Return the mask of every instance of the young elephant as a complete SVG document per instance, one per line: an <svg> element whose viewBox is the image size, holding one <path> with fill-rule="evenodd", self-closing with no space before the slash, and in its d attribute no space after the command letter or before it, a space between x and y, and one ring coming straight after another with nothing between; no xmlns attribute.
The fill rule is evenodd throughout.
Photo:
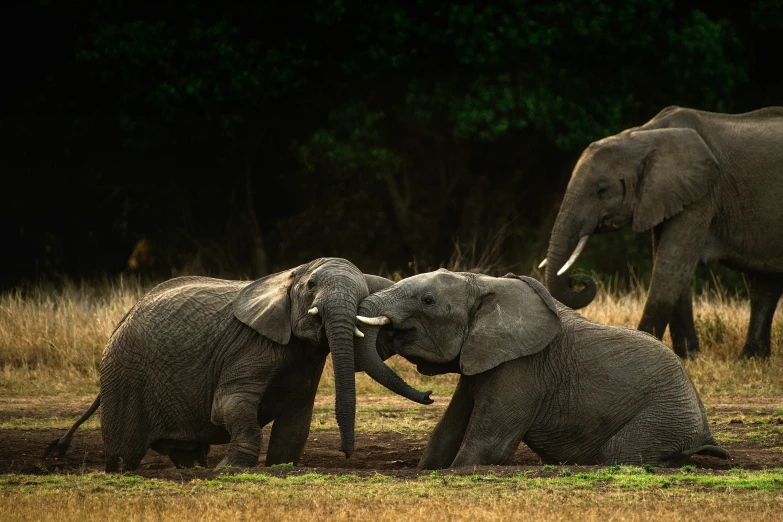
<svg viewBox="0 0 783 522"><path fill-rule="evenodd" d="M309 433L314 398L326 358L331 349L336 383L336 414L342 440L342 450L349 458L354 446L355 392L355 363L380 383L411 400L426 404L432 402L428 395L409 387L381 361L374 347L365 353L353 352L357 304L371 292L393 284L384 278L364 275L345 259L324 258L252 282L218 280L204 277L179 277L158 285L128 312L109 339L100 368L100 394L93 404L65 436L49 445L47 455L56 448L62 457L77 427L102 404L101 426L106 454L106 471L136 468L149 448L170 456L177 467L205 466L210 444L229 443L228 453L220 466L255 466L259 457L262 427L274 420L265 464L298 462Z"/></svg>
<svg viewBox="0 0 783 522"><path fill-rule="evenodd" d="M463 374L445 414L436 427L418 467L425 469L501 464L511 457L522 440L547 463L677 465L696 453L729 458L711 434L700 398L677 356L654 337L636 330L598 325L556 302L536 279L509 274L502 278L466 273L440 271L413 276L368 297L359 305L360 321L377 327L360 326L367 332L359 344L379 342L378 350L386 355L392 350L417 365L420 372L431 375L450 372ZM378 325L385 325L378 339Z"/></svg>

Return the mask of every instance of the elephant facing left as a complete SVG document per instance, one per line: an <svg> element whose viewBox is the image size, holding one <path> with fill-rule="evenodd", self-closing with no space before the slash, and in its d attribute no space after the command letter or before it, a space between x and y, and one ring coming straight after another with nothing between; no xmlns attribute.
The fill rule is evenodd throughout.
<svg viewBox="0 0 783 522"><path fill-rule="evenodd" d="M696 453L727 459L728 453L713 438L700 397L677 355L652 336L641 331L596 324L556 301L536 279L508 274L502 279L474 273L456 273L441 269L436 272L414 275L369 296L359 306L361 326L366 335L356 345L370 344L386 359L396 353L415 364L422 374L458 373L462 375L445 414L434 429L418 467L425 469L504 464L523 440L544 462L593 465L640 464L679 466Z"/></svg>
<svg viewBox="0 0 783 522"><path fill-rule="evenodd" d="M251 282L188 276L176 278L156 286L125 315L110 337L101 362L99 396L65 436L49 444L45 457L56 449L61 457L67 450L75 430L102 405L101 426L105 449L107 472L136 469L149 447L170 457L177 467L205 466L210 444L229 444L227 455L218 466L256 466L261 449L261 427L273 421L265 465L298 462L308 437L315 395L327 356L331 350L335 376L336 414L341 436L341 450L349 457L354 449L355 398L355 370L360 369L391 390L424 405L432 402L428 395L410 387L383 363L374 348L362 353L353 351L358 303L373 292L391 285L391 280L364 274L344 258L322 258Z"/></svg>

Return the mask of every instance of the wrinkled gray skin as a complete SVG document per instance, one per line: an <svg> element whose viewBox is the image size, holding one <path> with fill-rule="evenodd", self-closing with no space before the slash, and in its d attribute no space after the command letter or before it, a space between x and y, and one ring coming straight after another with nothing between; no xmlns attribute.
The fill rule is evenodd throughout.
<svg viewBox="0 0 783 522"><path fill-rule="evenodd" d="M130 310L109 339L100 368L100 394L91 408L62 439L52 442L46 454L56 448L61 456L66 451L76 428L102 404L101 424L106 456L106 471L136 468L149 447L170 457L177 467L205 466L210 444L229 443L228 453L220 466L255 466L259 457L262 427L274 420L265 465L298 461L308 437L315 394L328 352L332 353L336 392L336 414L342 440L342 450L348 458L354 449L355 365L392 390L420 403L432 402L427 395L412 389L382 363L374 348L367 354L354 353L354 332L358 302L372 292L393 284L382 277L365 275L345 259L325 258L251 282L221 280L202 277L178 277L157 286ZM314 306L318 308L317 316L307 313Z"/></svg>
<svg viewBox="0 0 783 522"><path fill-rule="evenodd" d="M690 280L697 262L719 261L748 275L751 306L751 319L741 357L769 356L772 318L783 289L783 111L783 107L772 107L734 116L668 106L642 127L633 128L591 144L576 164L552 232L547 255L546 286L554 297L573 309L588 305L596 295L594 280L557 274L584 235L615 230L630 223L636 232L654 229L654 268L645 307L638 328L661 339L669 324L675 352L683 358L698 351L699 346L693 320ZM574 281L585 285L581 292L573 291Z"/></svg>
<svg viewBox="0 0 783 522"><path fill-rule="evenodd" d="M411 277L366 298L359 306L360 316L386 316L392 323L381 328L360 324L365 337L357 343L376 343L418 365L419 372L431 375L450 372L462 374L448 409L434 430L418 467L424 469L501 464L511 457L522 440L547 463L598 464L650 464L658 466L680 465L696 452L725 458L729 457L712 436L700 398L677 356L652 336L637 330L595 324L554 300L539 281L510 274L502 278L441 270Z"/></svg>

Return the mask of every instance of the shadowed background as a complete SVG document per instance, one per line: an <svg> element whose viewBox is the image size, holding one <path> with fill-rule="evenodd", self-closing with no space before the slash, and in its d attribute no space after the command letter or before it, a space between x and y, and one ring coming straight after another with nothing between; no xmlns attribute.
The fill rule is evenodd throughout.
<svg viewBox="0 0 783 522"><path fill-rule="evenodd" d="M778 63L783 35L783 8L779 1L751 0L745 2L599 1L420 2L387 3L324 1L304 5L262 1L257 7L185 8L166 1L154 9L131 2L98 2L98 8L61 7L58 2L35 2L25 9L5 8L3 140L0 222L4 269L0 270L0 287L8 288L27 281L91 278L133 272L156 280L188 272L230 278L255 278L323 256L345 256L366 272L405 275L446 265L465 269L478 264L491 273L529 273L544 256L551 227L575 161L589 142L645 122L668 104L721 112L741 112L783 103L783 81ZM649 234L635 236L630 231L594 237L578 264L625 285L647 277L651 267ZM743 292L742 276L714 267L724 286ZM713 281L708 269L700 268L693 281L698 285Z"/></svg>

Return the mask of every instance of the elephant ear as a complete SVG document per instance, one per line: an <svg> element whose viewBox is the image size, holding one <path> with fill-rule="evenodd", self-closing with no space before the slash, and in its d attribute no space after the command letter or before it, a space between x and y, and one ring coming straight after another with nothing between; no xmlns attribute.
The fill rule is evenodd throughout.
<svg viewBox="0 0 783 522"><path fill-rule="evenodd" d="M281 272L267 276L249 284L241 290L232 303L233 311L236 318L273 342L283 345L288 344L291 336L292 325L290 315L291 307L290 290L296 277L298 269Z"/></svg>
<svg viewBox="0 0 783 522"><path fill-rule="evenodd" d="M365 279L368 287L369 294L375 293L385 289L395 284L394 282L390 280L383 277L369 274L364 274Z"/></svg>
<svg viewBox="0 0 783 522"><path fill-rule="evenodd" d="M633 231L638 232L647 230L680 212L686 206L705 196L717 180L719 173L718 161L703 139L695 130L688 128L668 128L633 132L635 138L642 140L649 150L640 167L640 178L636 188L637 197L633 217Z"/></svg>
<svg viewBox="0 0 783 522"><path fill-rule="evenodd" d="M466 337L461 350L460 367L463 374L472 375L486 371L504 362L537 353L545 348L561 330L561 320L554 300L542 284L531 278L518 276L499 278L479 276L477 280L480 290L480 297L472 312Z"/></svg>

